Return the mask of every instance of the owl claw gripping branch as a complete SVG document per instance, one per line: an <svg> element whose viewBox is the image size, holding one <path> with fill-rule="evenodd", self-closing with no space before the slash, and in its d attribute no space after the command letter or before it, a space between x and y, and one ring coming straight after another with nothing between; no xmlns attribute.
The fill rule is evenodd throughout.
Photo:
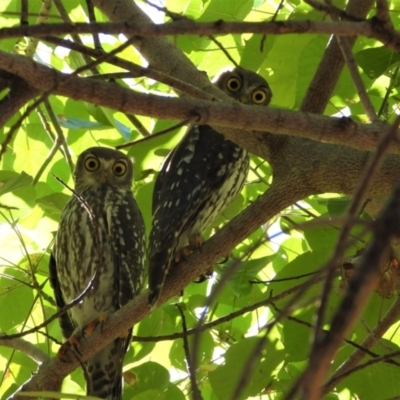
<svg viewBox="0 0 400 400"><path fill-rule="evenodd" d="M104 322L107 315L113 313L140 293L143 284L145 245L145 235L143 219L132 194L133 165L131 160L121 152L107 148L93 147L85 151L79 156L74 173L75 192L63 210L60 223L50 261L50 280L55 294L57 306L61 309L86 291L80 302L61 315L60 323L63 334L68 340L60 349L58 356L61 360L65 359L71 346L79 353L80 339ZM111 400L120 400L122 395L122 370L124 354L130 346L131 329L127 335L116 339L89 359L83 365L89 395Z"/></svg>
<svg viewBox="0 0 400 400"><path fill-rule="evenodd" d="M156 303L168 272L176 257L180 258L184 249L190 244L193 237L201 238L204 231L226 208L243 187L249 168L249 155L247 151L230 141L207 125L197 125L190 128L179 145L168 155L156 180L153 197L153 222L150 236L149 263L149 303L151 307ZM271 99L272 93L267 82L259 74L236 67L235 69L221 73L214 82L219 88L238 101L247 104L267 106Z"/></svg>

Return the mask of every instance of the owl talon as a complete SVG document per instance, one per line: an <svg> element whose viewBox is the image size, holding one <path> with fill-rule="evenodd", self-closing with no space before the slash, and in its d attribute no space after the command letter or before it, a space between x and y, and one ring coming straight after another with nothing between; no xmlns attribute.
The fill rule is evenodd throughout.
<svg viewBox="0 0 400 400"><path fill-rule="evenodd" d="M82 354L80 350L80 338L85 337L81 335L77 335L76 337L73 337L69 339L70 347L72 347L76 353L80 356L82 356Z"/></svg>
<svg viewBox="0 0 400 400"><path fill-rule="evenodd" d="M65 363L69 362L68 353L72 345L71 344L69 340L67 341L61 345L58 351L56 356L61 362Z"/></svg>
<svg viewBox="0 0 400 400"><path fill-rule="evenodd" d="M190 244L183 247L175 253L174 258L175 263L179 263L181 260L185 260L186 258L185 257L189 256L194 250L199 249L201 250L201 247L204 242L204 239L199 235L197 235L189 239Z"/></svg>
<svg viewBox="0 0 400 400"><path fill-rule="evenodd" d="M126 338L130 335L130 331L126 331L126 332L122 334L119 336L121 339L125 339Z"/></svg>
<svg viewBox="0 0 400 400"><path fill-rule="evenodd" d="M189 239L190 246L187 247L191 247L192 251L195 249L201 248L201 247L204 243L205 242L202 236L198 234L196 235L194 235L191 237Z"/></svg>
<svg viewBox="0 0 400 400"><path fill-rule="evenodd" d="M72 348L79 356L83 356L82 355L79 349L80 347L80 340L82 336L80 332L76 332L65 342L61 345L58 351L56 356L62 362L70 362L71 360L68 354Z"/></svg>
<svg viewBox="0 0 400 400"><path fill-rule="evenodd" d="M66 342L62 344L56 356L63 362L68 362L68 357L67 353L73 348L77 354L81 356L80 347L80 342L83 337L85 339L87 334L91 334L95 330L98 325L100 325L101 333L103 324L107 321L108 317L107 313L102 313L99 317L95 319L83 327L79 330L74 332L71 336Z"/></svg>
<svg viewBox="0 0 400 400"><path fill-rule="evenodd" d="M187 246L186 246L181 249L174 254L174 261L177 265L181 260L186 260L186 257L192 253L194 249L189 245Z"/></svg>
<svg viewBox="0 0 400 400"><path fill-rule="evenodd" d="M101 313L98 318L95 319L82 328L82 334L83 338L86 334L91 334L95 330L98 325L100 325L100 332L102 333L103 324L108 320L108 315L105 313Z"/></svg>

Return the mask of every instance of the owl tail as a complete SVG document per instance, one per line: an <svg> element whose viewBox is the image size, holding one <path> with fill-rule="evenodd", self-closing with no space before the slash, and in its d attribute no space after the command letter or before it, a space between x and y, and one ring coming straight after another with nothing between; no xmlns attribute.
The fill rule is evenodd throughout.
<svg viewBox="0 0 400 400"><path fill-rule="evenodd" d="M123 360L127 345L128 338L118 338L88 360L85 364L84 372L87 385L87 396L96 396L103 399L110 400L122 400L122 374ZM129 342L131 337L129 333Z"/></svg>

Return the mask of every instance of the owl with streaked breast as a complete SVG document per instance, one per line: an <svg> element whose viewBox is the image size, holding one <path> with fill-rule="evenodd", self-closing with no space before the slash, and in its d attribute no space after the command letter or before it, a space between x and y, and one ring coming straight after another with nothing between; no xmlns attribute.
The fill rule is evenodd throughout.
<svg viewBox="0 0 400 400"><path fill-rule="evenodd" d="M86 150L79 156L74 173L75 192L63 210L55 242L50 259L50 281L54 291L58 308L62 308L80 295L88 287L88 291L81 301L60 317L60 324L64 337L72 341L75 334L105 315L115 312L141 292L144 276L145 242L145 232L143 219L132 193L133 167L132 161L122 152L108 148L94 147ZM116 339L83 364L84 373L87 384L87 394L105 399L118 400L122 398L122 370L124 354L129 347L131 336L131 329L125 337Z"/></svg>

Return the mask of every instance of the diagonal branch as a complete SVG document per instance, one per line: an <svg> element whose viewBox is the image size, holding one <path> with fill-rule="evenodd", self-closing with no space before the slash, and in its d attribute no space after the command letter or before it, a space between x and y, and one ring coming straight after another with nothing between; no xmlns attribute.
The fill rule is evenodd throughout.
<svg viewBox="0 0 400 400"><path fill-rule="evenodd" d="M217 261L223 254L227 254L230 250L253 232L264 222L292 203L308 195L300 189L294 190L288 196L287 189L288 185L293 184L288 176L288 181L272 185L270 189L238 216L223 228L202 246L201 252L197 250L189 256L187 260L180 263L168 276L159 300L160 305L177 294L186 286L200 275L208 267ZM89 336L81 344L80 350L82 362L86 360L117 337L121 335L138 322L151 313L147 303L148 293L145 291L109 318L102 328L102 332L97 330ZM64 363L55 357L42 364L36 374L22 387L21 391L54 390L59 390L64 377L70 373L80 365L78 360L73 357L69 363ZM26 399L26 397L21 397L16 394L13 399Z"/></svg>

